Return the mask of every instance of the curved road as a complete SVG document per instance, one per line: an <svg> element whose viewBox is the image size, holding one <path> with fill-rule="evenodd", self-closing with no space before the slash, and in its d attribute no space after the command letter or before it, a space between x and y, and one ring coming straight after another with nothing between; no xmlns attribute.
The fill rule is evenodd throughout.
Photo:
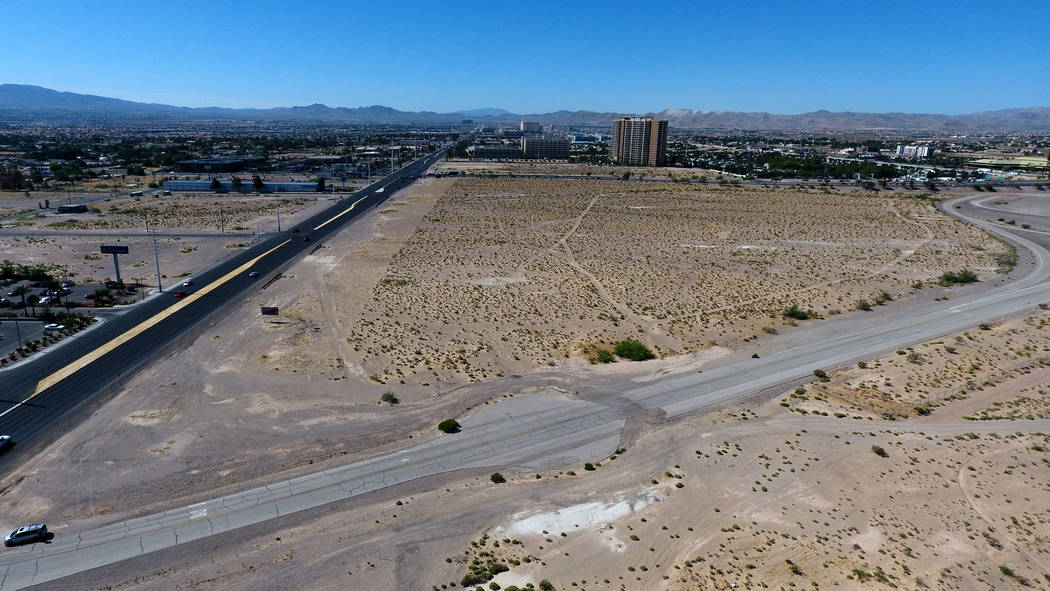
<svg viewBox="0 0 1050 591"><path fill-rule="evenodd" d="M589 400L569 400L552 397L516 397L485 408L464 423L464 431L391 454L99 528L78 530L75 523L63 529L54 542L7 550L0 557L0 589L16 589L54 579L380 489L398 483L460 469L514 465L529 469L549 469L602 459L618 447L623 427L632 416L652 413L674 416L720 406L731 400L780 389L812 377L813 370L838 367L1026 311L1049 301L1050 234L1017 235L1014 228L986 220L996 212L969 196L942 203L942 209L1024 248L1033 259L1022 264L1032 267L1018 279L992 287L990 283L956 289L951 300L917 305L906 310L886 307L872 313L854 314L813 323L807 330L794 332L761 346L762 358L739 360L699 374L680 375ZM1047 429L1046 420L1024 425L1013 424L1010 429Z"/></svg>

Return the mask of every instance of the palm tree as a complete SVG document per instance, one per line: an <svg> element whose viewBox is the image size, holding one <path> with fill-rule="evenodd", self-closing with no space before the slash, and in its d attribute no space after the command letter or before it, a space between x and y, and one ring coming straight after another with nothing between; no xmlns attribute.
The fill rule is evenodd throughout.
<svg viewBox="0 0 1050 591"><path fill-rule="evenodd" d="M27 301L28 305L32 308L32 316L36 317L35 316L35 306L40 302L40 298L37 294L32 294L28 296Z"/></svg>
<svg viewBox="0 0 1050 591"><path fill-rule="evenodd" d="M26 296L30 291L29 286L24 284L17 287L12 291L12 295L16 296L20 296L24 312L26 312Z"/></svg>

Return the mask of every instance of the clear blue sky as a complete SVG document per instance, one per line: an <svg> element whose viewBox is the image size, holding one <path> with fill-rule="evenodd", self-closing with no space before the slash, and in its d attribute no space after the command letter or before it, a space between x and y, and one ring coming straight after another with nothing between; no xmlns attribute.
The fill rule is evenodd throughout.
<svg viewBox="0 0 1050 591"><path fill-rule="evenodd" d="M279 106L323 103L333 106L385 105L404 110L448 111L499 106L522 114L560 109L641 112L678 108L796 113L820 109L956 113L1011 107L1050 106L1050 14L1046 0L861 2L837 1L621 2L613 1L351 2L343 0L257 1L145 0L91 3L81 0L2 0L3 44L0 50L0 82L35 84L56 89L188 106ZM647 84L627 84L626 75L646 73Z"/></svg>

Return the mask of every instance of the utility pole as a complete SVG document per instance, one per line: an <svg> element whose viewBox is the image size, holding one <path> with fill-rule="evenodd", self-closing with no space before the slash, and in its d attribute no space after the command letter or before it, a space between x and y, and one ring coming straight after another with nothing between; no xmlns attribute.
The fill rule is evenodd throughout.
<svg viewBox="0 0 1050 591"><path fill-rule="evenodd" d="M393 174L394 172L394 148L392 145L391 150L391 166L390 173Z"/></svg>
<svg viewBox="0 0 1050 591"><path fill-rule="evenodd" d="M280 211L279 194L275 193L275 198L277 218L277 232L279 233L281 232L280 215Z"/></svg>
<svg viewBox="0 0 1050 591"><path fill-rule="evenodd" d="M20 333L20 327L19 322L17 318L14 319L14 320L16 328L17 337L19 342L19 347L20 349L24 346L23 345Z"/></svg>
<svg viewBox="0 0 1050 591"><path fill-rule="evenodd" d="M220 204L220 232L223 233L225 232L224 227L224 219L223 206L224 205Z"/></svg>
<svg viewBox="0 0 1050 591"><path fill-rule="evenodd" d="M152 237L155 255L155 260L157 277L158 285L158 292L163 293L163 289L161 281L161 273L159 265L159 251L156 232L156 227L154 226L151 233Z"/></svg>

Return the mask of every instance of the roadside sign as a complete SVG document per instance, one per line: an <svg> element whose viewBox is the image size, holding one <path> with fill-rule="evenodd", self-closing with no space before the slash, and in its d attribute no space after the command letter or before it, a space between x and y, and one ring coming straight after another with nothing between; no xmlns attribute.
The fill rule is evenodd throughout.
<svg viewBox="0 0 1050 591"><path fill-rule="evenodd" d="M279 308L276 306L261 306L260 311L261 315L279 315Z"/></svg>
<svg viewBox="0 0 1050 591"><path fill-rule="evenodd" d="M100 252L104 254L129 254L129 247L126 245L100 245Z"/></svg>

